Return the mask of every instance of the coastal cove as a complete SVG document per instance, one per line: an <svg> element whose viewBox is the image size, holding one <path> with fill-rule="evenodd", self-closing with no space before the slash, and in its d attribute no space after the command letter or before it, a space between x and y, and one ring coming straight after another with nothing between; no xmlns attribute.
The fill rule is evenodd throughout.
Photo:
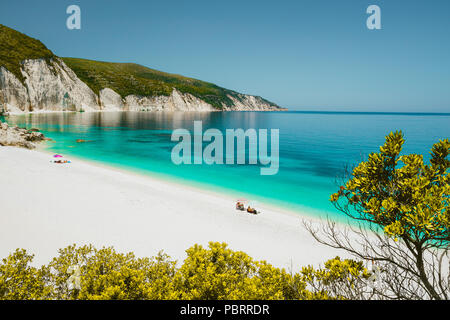
<svg viewBox="0 0 450 320"><path fill-rule="evenodd" d="M0 7L0 304L35 315L42 306L73 305L78 313L87 315L82 305L94 300L102 316L105 310L133 313L137 304L148 310L150 317L228 319L252 318L288 319L307 310L355 313L353 301L391 304L400 301L450 301L450 41L449 0L403 2L399 1L269 1L4 1Z"/></svg>
<svg viewBox="0 0 450 320"><path fill-rule="evenodd" d="M243 197L308 216L323 218L330 216L337 221L342 218L329 202L329 195L336 191L345 168L353 165L366 158L370 152L376 152L389 131L402 130L406 136L405 153L419 153L427 155L432 144L443 138L450 136L449 115L413 114L289 112L116 112L94 113L40 113L15 116L10 116L5 119L9 124L39 129L48 137L54 140L42 146L45 150L123 169L210 190L237 198ZM192 130L194 120L202 121L204 128L216 128L223 132L227 129L280 129L280 163L279 172L272 176L260 176L260 165L193 165L174 165L171 160L171 152L176 143L170 140L173 130L182 128Z"/></svg>

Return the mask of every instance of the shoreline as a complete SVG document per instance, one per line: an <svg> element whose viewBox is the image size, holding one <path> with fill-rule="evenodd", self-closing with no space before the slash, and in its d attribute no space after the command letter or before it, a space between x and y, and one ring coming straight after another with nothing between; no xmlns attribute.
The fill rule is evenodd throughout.
<svg viewBox="0 0 450 320"><path fill-rule="evenodd" d="M347 225L347 219L326 209L309 206L305 206L296 202L291 202L267 196L262 196L258 194L245 191L240 191L210 183L203 181L197 181L192 179L188 179L170 174L147 170L115 162L111 163L106 161L92 159L91 157L85 156L81 156L68 150L61 151L70 157L91 163L93 165L120 171L141 176L143 175L152 178L186 186L204 192L211 192L214 194L224 194L236 199L244 198L256 201L258 204L263 203L272 210L283 211L284 213L296 216L302 216L309 219L318 220L325 219L328 217L341 224ZM36 144L36 150L49 153L56 152L50 150L51 146L46 140L41 143ZM42 111L42 113L55 113L62 114L67 113L62 111ZM117 112L121 113L130 111L118 110L107 111L110 112ZM101 112L101 110L94 110L89 113L96 113ZM141 112L139 111L131 111L132 112ZM236 111L239 112L247 112L245 111ZM40 113L40 110L35 113ZM78 113L76 112L68 112L71 113Z"/></svg>
<svg viewBox="0 0 450 320"><path fill-rule="evenodd" d="M1 116L5 117L12 116L18 116L34 114L41 114L64 113L62 114L69 113L100 113L104 112L108 113L121 112L181 112L185 113L194 112L199 112L203 113L212 112L279 112L294 111L287 108L280 107L276 110L267 109L267 110L260 109L262 110L218 110L220 109L214 110L149 110L142 111L144 110L128 110L108 109L104 109L100 110L92 109L81 111L83 112L77 111L49 110L30 111L22 112L7 112Z"/></svg>
<svg viewBox="0 0 450 320"><path fill-rule="evenodd" d="M69 158L84 162L96 167L119 172L123 174L127 174L142 178L145 177L159 181L159 182L172 184L175 186L182 186L197 192L208 194L211 196L223 196L232 200L233 201L240 198L251 198L254 196L250 194L243 194L231 189L210 185L206 183L185 179L162 173L123 166L123 165L107 163L99 160L97 161L85 157L69 154L65 154ZM264 207L264 208L294 217L310 219L317 222L321 219L312 213L315 211L319 212L320 210L311 208L310 210L306 209L302 210L289 209L286 204L284 207L282 204L278 205L270 199L264 197L264 200L256 200L259 206L262 202ZM45 153L50 157L56 153L47 149L45 145L48 141L44 141L41 143L36 144L34 151ZM339 219L338 223L343 223Z"/></svg>
<svg viewBox="0 0 450 320"><path fill-rule="evenodd" d="M74 157L69 157L72 163L64 165L50 163L51 154L40 146L33 151L11 147L0 147L0 173L4 178L2 182L1 223L3 231L0 237L0 257L5 257L19 247L35 254L35 263L44 264L57 254L57 250L74 243L81 245L91 243L96 246L114 246L118 251L127 252L132 251L138 256L154 256L161 249L179 262L185 259L185 250L196 243L206 246L209 241L227 242L231 249L245 252L256 260L265 260L277 267L296 270L307 265L319 265L343 252L318 244L302 226L301 218L317 222L314 218L265 205L259 206L263 213L256 216L234 210L235 200L232 196L132 172Z"/></svg>

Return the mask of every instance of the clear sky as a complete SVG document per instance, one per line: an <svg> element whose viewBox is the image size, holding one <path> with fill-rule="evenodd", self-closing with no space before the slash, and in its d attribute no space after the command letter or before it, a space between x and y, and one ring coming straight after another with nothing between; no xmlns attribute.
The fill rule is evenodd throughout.
<svg viewBox="0 0 450 320"><path fill-rule="evenodd" d="M405 112L409 111L450 112L450 0L295 0L289 1L239 0L181 0L159 1L117 0L0 0L0 23L39 39L58 56L76 57L115 62L134 62L163 71L180 74L215 83L224 87L246 93L260 95L282 106L304 110L381 111ZM66 25L66 7L75 3L81 7L81 30L67 30ZM381 8L381 30L368 30L366 26L366 8L374 3Z"/></svg>

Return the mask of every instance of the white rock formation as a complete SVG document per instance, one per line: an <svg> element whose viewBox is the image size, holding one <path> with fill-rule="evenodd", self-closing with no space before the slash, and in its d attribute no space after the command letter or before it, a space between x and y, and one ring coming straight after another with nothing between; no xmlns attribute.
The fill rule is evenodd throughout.
<svg viewBox="0 0 450 320"><path fill-rule="evenodd" d="M120 95L111 89L107 88L104 89L103 89L99 92L99 96L101 105L101 109L107 111L117 111L124 110L125 106L123 101Z"/></svg>
<svg viewBox="0 0 450 320"><path fill-rule="evenodd" d="M0 67L0 110L4 109L3 110L15 113L19 113L29 111L30 102L27 89L13 74L3 67Z"/></svg>
<svg viewBox="0 0 450 320"><path fill-rule="evenodd" d="M24 78L24 84L13 74L3 67L0 68L0 111L11 113L18 113L46 111L122 111L218 111L212 105L188 93L182 93L174 88L170 96L145 96L129 95L124 98L110 88L105 88L100 91L98 96L83 82L75 74L61 59L55 58L48 61L42 59L26 60L22 62L21 71ZM225 110L281 110L277 107L271 105L259 97L241 94L234 96L229 95L235 106L223 106Z"/></svg>
<svg viewBox="0 0 450 320"><path fill-rule="evenodd" d="M149 111L163 111L161 110L170 111L217 111L214 107L200 99L197 98L190 94L184 94L175 89L170 96L143 97L134 95L130 95L125 98L125 110L138 111L144 110Z"/></svg>
<svg viewBox="0 0 450 320"><path fill-rule="evenodd" d="M272 111L281 110L278 107L271 105L265 101L260 97L249 95L242 94L238 94L238 98L228 95L227 96L233 101L234 105L233 107L223 107L228 110L244 111L248 111L252 110L257 111Z"/></svg>
<svg viewBox="0 0 450 320"><path fill-rule="evenodd" d="M29 98L33 111L45 110L58 111L66 110L77 111L82 109L86 111L99 110L98 99L97 95L83 82L74 73L62 60L56 58L48 62L42 59L32 60L24 60L22 68L22 73L25 79L25 84L28 89Z"/></svg>

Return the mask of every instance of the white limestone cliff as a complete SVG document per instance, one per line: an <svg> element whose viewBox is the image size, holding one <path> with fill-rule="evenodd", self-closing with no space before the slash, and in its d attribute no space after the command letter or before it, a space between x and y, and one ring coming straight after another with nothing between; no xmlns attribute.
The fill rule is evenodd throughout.
<svg viewBox="0 0 450 320"><path fill-rule="evenodd" d="M197 98L190 94L183 94L178 91L175 88L170 96L142 97L141 96L131 95L125 97L125 109L131 111L139 111L141 110L150 111L216 111L214 107L200 99Z"/></svg>
<svg viewBox="0 0 450 320"><path fill-rule="evenodd" d="M273 106L265 101L260 97L256 96L241 94L237 94L237 98L230 95L227 96L232 100L234 105L232 107L228 107L224 106L224 109L228 110L241 111L276 111L281 109L276 106Z"/></svg>
<svg viewBox="0 0 450 320"><path fill-rule="evenodd" d="M25 60L22 65L22 73L25 79L25 86L27 87L31 106L33 111L47 110L48 111L59 111L63 110L78 111L82 109L86 111L99 110L98 99L96 94L83 82L74 73L62 60L55 58L48 62L42 59L32 60Z"/></svg>
<svg viewBox="0 0 450 320"><path fill-rule="evenodd" d="M98 97L60 58L54 58L48 61L43 59L26 60L21 63L21 71L24 79L23 83L13 74L3 67L0 67L0 111L12 114L32 112L59 111L172 111L218 111L212 105L188 93L182 93L174 88L170 96L145 96L129 95L124 98L110 88L105 88L100 91ZM271 105L259 97L241 94L229 97L234 103L233 107L223 105L223 110L280 110L278 107Z"/></svg>
<svg viewBox="0 0 450 320"><path fill-rule="evenodd" d="M125 109L124 102L119 94L112 90L113 89L106 88L101 90L100 90L99 94L100 102L102 109L102 110L109 111L118 111L123 110Z"/></svg>
<svg viewBox="0 0 450 320"><path fill-rule="evenodd" d="M30 103L27 88L10 72L2 66L0 69L0 110L2 110L14 113L20 113L29 110Z"/></svg>

